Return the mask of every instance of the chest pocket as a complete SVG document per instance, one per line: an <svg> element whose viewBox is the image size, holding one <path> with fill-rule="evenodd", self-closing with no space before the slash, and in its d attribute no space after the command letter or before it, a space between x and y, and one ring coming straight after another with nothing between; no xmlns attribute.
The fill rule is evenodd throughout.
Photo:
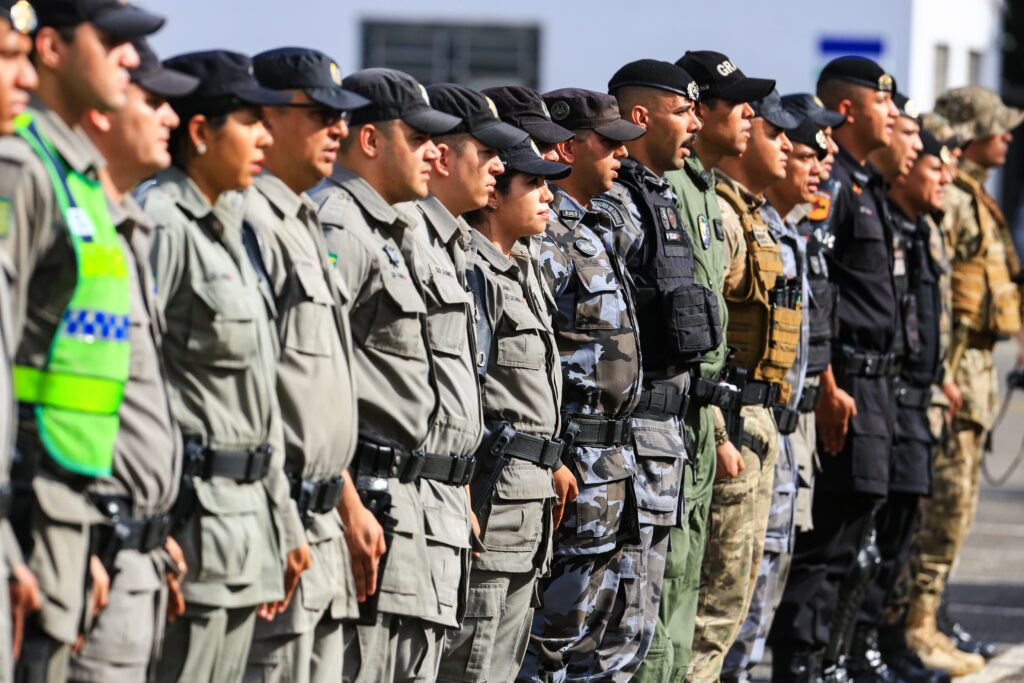
<svg viewBox="0 0 1024 683"><path fill-rule="evenodd" d="M332 335L336 334L333 309L334 303L326 280L320 267L313 262L296 262L294 271L299 288L294 305L288 317L284 343L286 347L309 355L330 356L332 352Z"/></svg>
<svg viewBox="0 0 1024 683"><path fill-rule="evenodd" d="M423 317L426 313L426 307L408 274L403 277L397 272L385 270L383 276L383 287L377 296L377 307L375 317L365 336L364 345L382 352L409 358L423 358L426 354L422 333Z"/></svg>
<svg viewBox="0 0 1024 683"><path fill-rule="evenodd" d="M858 205L856 215L853 222L853 240L846 245L845 254L841 258L851 268L865 272L880 272L886 270L889 266L888 253L885 246L885 233L880 218L876 215L865 214ZM843 252L837 251L837 255Z"/></svg>
<svg viewBox="0 0 1024 683"><path fill-rule="evenodd" d="M248 290L236 279L220 279L196 283L193 288L196 296L191 315L192 323L187 342L187 350L197 363L231 369L242 369L249 365L257 347L255 307L264 305L255 289Z"/></svg>
<svg viewBox="0 0 1024 683"><path fill-rule="evenodd" d="M460 357L465 351L468 337L467 312L470 302L470 296L454 277L433 271L427 291L432 300L428 314L428 336L432 351Z"/></svg>
<svg viewBox="0 0 1024 683"><path fill-rule="evenodd" d="M541 335L544 329L525 303L513 303L506 300L497 340L497 364L506 367L539 370L544 367L545 351Z"/></svg>
<svg viewBox="0 0 1024 683"><path fill-rule="evenodd" d="M591 266L581 267L577 265L576 272L579 285L575 314L575 328L582 330L612 330L630 326L622 320L626 311L626 304L618 281L611 269Z"/></svg>

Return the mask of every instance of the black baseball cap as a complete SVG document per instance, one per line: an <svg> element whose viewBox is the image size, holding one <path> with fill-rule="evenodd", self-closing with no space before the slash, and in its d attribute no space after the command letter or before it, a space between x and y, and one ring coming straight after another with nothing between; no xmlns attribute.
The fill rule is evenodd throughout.
<svg viewBox="0 0 1024 683"><path fill-rule="evenodd" d="M551 180L563 179L571 173L571 167L565 164L545 160L541 155L536 145L531 139L527 138L517 145L499 150L499 157L507 171L511 171L544 177Z"/></svg>
<svg viewBox="0 0 1024 683"><path fill-rule="evenodd" d="M130 71L131 81L145 90L165 98L182 97L191 93L199 86L199 79L195 76L164 67L145 38L137 38L131 42L140 56L140 66Z"/></svg>
<svg viewBox="0 0 1024 683"><path fill-rule="evenodd" d="M768 95L750 103L755 112L756 116L762 118L781 129L788 131L795 129L806 119L783 107L782 98L774 87Z"/></svg>
<svg viewBox="0 0 1024 683"><path fill-rule="evenodd" d="M609 92L613 94L621 87L632 86L640 86L658 89L681 95L695 102L700 100L700 93L699 86L690 74L681 66L663 61L651 59L641 59L627 64L619 69L611 78L608 85Z"/></svg>
<svg viewBox="0 0 1024 683"><path fill-rule="evenodd" d="M524 86L502 86L484 89L480 92L492 99L498 110L498 114L502 121L526 131L533 139L542 144L551 145L571 139L575 135L569 130L553 122L549 111L541 95L534 89Z"/></svg>
<svg viewBox="0 0 1024 683"><path fill-rule="evenodd" d="M592 130L616 143L634 140L640 137L646 132L643 128L623 119L620 113L617 100L614 96L594 91L576 88L564 88L545 93L543 97L553 119L561 125L571 130Z"/></svg>
<svg viewBox="0 0 1024 683"><path fill-rule="evenodd" d="M221 113L227 112L241 104L273 106L288 103L290 96L262 87L255 78L250 58L243 54L222 50L214 50L183 54L164 61L163 67L195 77L199 80L199 86L187 95L168 98L172 106L182 119L203 111Z"/></svg>
<svg viewBox="0 0 1024 683"><path fill-rule="evenodd" d="M893 102L897 108L900 116L914 120L920 123L921 112L915 101L911 99L902 93L898 92L893 92Z"/></svg>
<svg viewBox="0 0 1024 683"><path fill-rule="evenodd" d="M832 60L824 68L818 78L818 85L829 80L839 80L880 91L895 93L897 89L895 79L873 60L858 56L844 56Z"/></svg>
<svg viewBox="0 0 1024 683"><path fill-rule="evenodd" d="M417 130L431 134L442 134L450 131L462 121L458 118L432 108L429 96L425 88L411 76L401 71L383 68L369 68L350 74L345 80L345 87L370 100L370 104L354 111L350 122L355 125L400 119Z"/></svg>
<svg viewBox="0 0 1024 683"><path fill-rule="evenodd" d="M38 26L38 19L34 7L26 0L0 0L0 19L4 19L8 20L14 30L20 33L29 34L33 32Z"/></svg>
<svg viewBox="0 0 1024 683"><path fill-rule="evenodd" d="M459 118L461 122L446 133L467 133L489 147L497 149L511 147L526 140L529 136L526 132L501 121L496 105L490 98L478 91L456 84L446 83L433 85L426 87L432 106L437 110Z"/></svg>
<svg viewBox="0 0 1024 683"><path fill-rule="evenodd" d="M91 23L102 31L121 39L128 40L152 34L159 30L165 24L165 18L147 11L121 0L35 0L33 4L38 18L39 26L49 26L55 28L68 28L77 26L83 23Z"/></svg>
<svg viewBox="0 0 1024 683"><path fill-rule="evenodd" d="M284 47L260 53L253 57L254 76L263 87L275 90L286 90L301 89L314 102L339 111L350 111L369 104L369 100L362 96L344 89L340 67L330 56L316 50L294 47Z"/></svg>
<svg viewBox="0 0 1024 683"><path fill-rule="evenodd" d="M698 85L701 97L705 99L720 98L732 102L749 102L765 97L774 89L776 84L775 80L748 77L724 54L712 51L687 51L676 63L692 76Z"/></svg>
<svg viewBox="0 0 1024 683"><path fill-rule="evenodd" d="M783 106L788 110L794 113L805 117L819 127L824 128L830 127L834 129L839 127L846 122L846 118L843 114L826 108L823 102L815 95L808 93L793 93L782 97Z"/></svg>

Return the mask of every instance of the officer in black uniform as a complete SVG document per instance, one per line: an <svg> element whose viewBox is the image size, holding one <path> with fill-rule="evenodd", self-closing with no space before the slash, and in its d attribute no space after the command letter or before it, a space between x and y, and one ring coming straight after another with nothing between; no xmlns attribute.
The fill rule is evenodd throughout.
<svg viewBox="0 0 1024 683"><path fill-rule="evenodd" d="M826 677L840 675L847 631L851 628L865 580L870 574L869 554L860 552L872 537L874 513L887 493L894 422L893 378L898 368L899 311L893 272L893 234L886 208L882 178L866 161L868 152L889 144L898 111L892 102L895 80L873 61L857 57L843 57L828 63L818 80L818 94L826 106L847 115L847 122L834 133L840 149L834 173L841 186L832 209L831 231L836 243L829 260L830 279L840 292L837 306L838 332L831 355L835 383L822 382L822 402L817 410L822 471L816 483L813 505L814 529L797 536L792 570L769 640L773 648L773 681L814 680L820 660L826 657ZM856 412L850 418L833 399L837 385L856 400Z"/></svg>

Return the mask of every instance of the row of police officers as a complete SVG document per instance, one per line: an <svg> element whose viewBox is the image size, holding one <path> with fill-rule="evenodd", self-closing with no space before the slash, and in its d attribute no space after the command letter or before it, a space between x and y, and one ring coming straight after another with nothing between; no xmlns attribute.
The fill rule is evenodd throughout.
<svg viewBox="0 0 1024 683"><path fill-rule="evenodd" d="M606 91L420 84L402 72L372 67L344 77L331 57L307 48L277 48L252 57L219 49L159 60L145 41L165 19L118 0L21 0L0 3L0 328L3 351L1 543L10 590L0 594L0 678L22 681L742 681L771 645L773 681L941 681L982 668L992 649L942 618L941 593L974 515L981 453L995 403L992 345L1020 330L1020 271L1002 214L983 186L1024 116L981 87L954 89L924 118L881 67L866 58L839 57L823 69L816 93L778 94L773 80L748 77L723 53L691 50L674 63L642 58L613 73Z"/></svg>

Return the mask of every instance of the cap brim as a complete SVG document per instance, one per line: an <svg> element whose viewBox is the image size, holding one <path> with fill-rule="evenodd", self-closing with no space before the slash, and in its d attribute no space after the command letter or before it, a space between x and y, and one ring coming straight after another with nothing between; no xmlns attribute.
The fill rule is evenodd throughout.
<svg viewBox="0 0 1024 683"><path fill-rule="evenodd" d="M291 101L290 95L269 89L255 86L251 86L231 93L236 97L246 103L256 105L272 106L285 104Z"/></svg>
<svg viewBox="0 0 1024 683"><path fill-rule="evenodd" d="M821 127L830 127L834 129L839 127L846 122L846 116L838 112L830 110L823 110L815 113L809 114L808 118Z"/></svg>
<svg viewBox="0 0 1024 683"><path fill-rule="evenodd" d="M446 133L460 124L462 119L431 108L426 107L401 117L403 121L417 130L434 135Z"/></svg>
<svg viewBox="0 0 1024 683"><path fill-rule="evenodd" d="M1024 122L1024 110L1019 109L1012 107L1005 107L999 118L1000 122L1007 132L1013 131Z"/></svg>
<svg viewBox="0 0 1024 683"><path fill-rule="evenodd" d="M103 12L88 21L104 32L122 39L129 40L150 35L158 31L166 21L164 17L151 13L132 5L125 5Z"/></svg>
<svg viewBox="0 0 1024 683"><path fill-rule="evenodd" d="M783 109L779 109L759 115L764 119L775 126L783 130L793 130L797 128L803 123L804 119L791 112L787 111Z"/></svg>
<svg viewBox="0 0 1024 683"><path fill-rule="evenodd" d="M770 94L777 84L774 80L768 79L744 77L743 79L719 89L712 97L718 97L733 102L749 102L758 100Z"/></svg>
<svg viewBox="0 0 1024 683"><path fill-rule="evenodd" d="M495 122L474 130L470 130L469 134L473 137L489 147L496 149L501 149L515 146L525 141L529 136L526 132L503 122Z"/></svg>
<svg viewBox="0 0 1024 683"><path fill-rule="evenodd" d="M317 103L341 111L352 111L370 104L370 100L354 92L340 88L306 88L305 91L308 97Z"/></svg>
<svg viewBox="0 0 1024 683"><path fill-rule="evenodd" d="M545 121L538 121L534 122L522 122L518 124L525 131L537 142L550 145L565 141L573 138L576 135L570 130L553 122Z"/></svg>
<svg viewBox="0 0 1024 683"><path fill-rule="evenodd" d="M198 87L200 80L194 76L162 67L142 73L133 73L131 80L143 89L165 98L175 98L187 96Z"/></svg>
<svg viewBox="0 0 1024 683"><path fill-rule="evenodd" d="M630 122L622 119L605 124L595 126L593 130L599 134L611 140L618 142L623 142L635 140L642 136L646 132L645 129Z"/></svg>
<svg viewBox="0 0 1024 683"><path fill-rule="evenodd" d="M534 158L518 161L503 161L506 169L522 173L544 177L545 179L558 180L567 177L571 172L572 168L568 165L555 162L548 161L541 158Z"/></svg>

